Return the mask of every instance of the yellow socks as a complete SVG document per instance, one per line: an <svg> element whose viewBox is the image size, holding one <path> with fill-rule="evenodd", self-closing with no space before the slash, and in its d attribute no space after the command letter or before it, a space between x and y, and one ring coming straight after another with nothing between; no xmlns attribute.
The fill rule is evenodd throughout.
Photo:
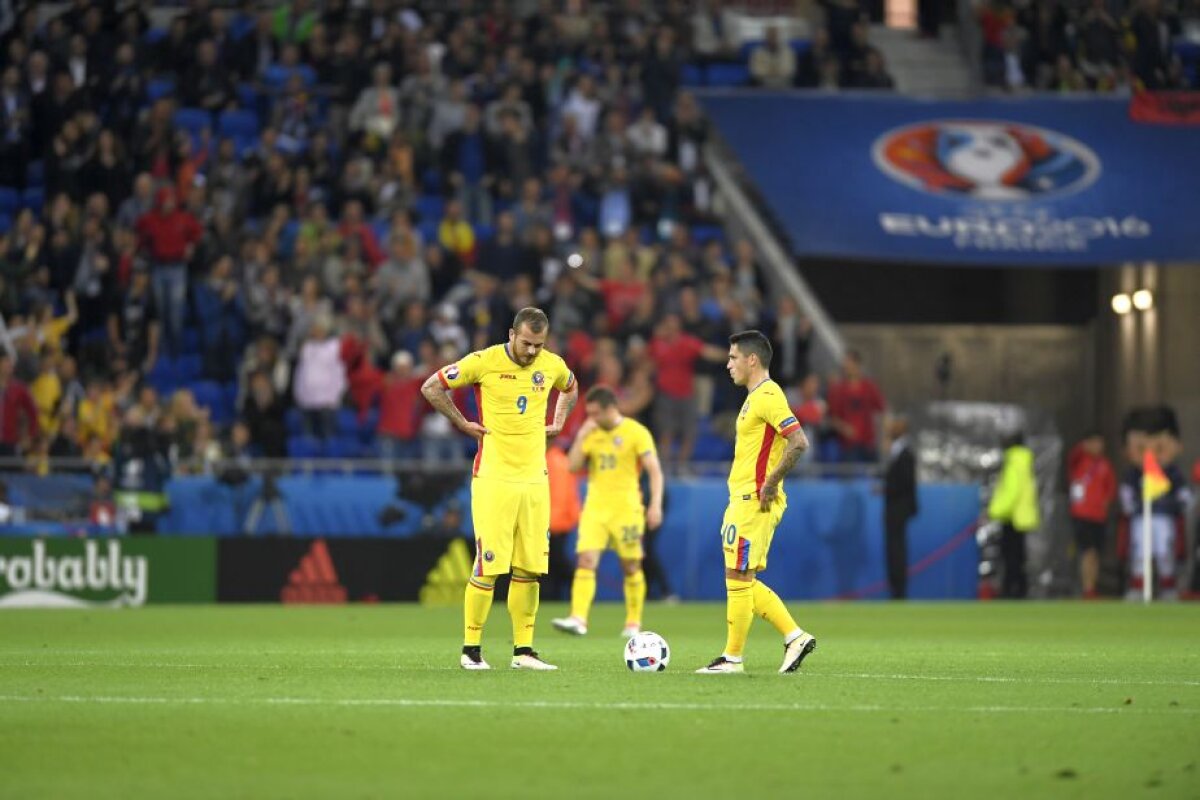
<svg viewBox="0 0 1200 800"><path fill-rule="evenodd" d="M586 623L593 603L596 591L596 575L595 570L580 568L576 568L574 575L571 594L571 616Z"/></svg>
<svg viewBox="0 0 1200 800"><path fill-rule="evenodd" d="M626 625L640 625L642 618L646 594L646 584L643 571L639 568L632 574L624 576L624 593L626 609ZM594 590L594 575L593 577L593 592Z"/></svg>
<svg viewBox="0 0 1200 800"><path fill-rule="evenodd" d="M723 655L731 660L741 660L755 610L752 589L753 582L726 578L727 596L727 643Z"/></svg>
<svg viewBox="0 0 1200 800"><path fill-rule="evenodd" d="M754 613L766 620L782 635L787 636L797 630L798 626L783 602L773 590L759 581L755 581L751 587Z"/></svg>
<svg viewBox="0 0 1200 800"><path fill-rule="evenodd" d="M472 576L467 584L464 597L464 618L465 628L464 645L469 646L479 646L481 642L483 631L493 600L495 577L491 576L484 577Z"/></svg>
<svg viewBox="0 0 1200 800"><path fill-rule="evenodd" d="M514 649L532 647L536 617L539 605L539 585L537 576L523 571L519 573L514 569L510 584L507 604L512 620Z"/></svg>

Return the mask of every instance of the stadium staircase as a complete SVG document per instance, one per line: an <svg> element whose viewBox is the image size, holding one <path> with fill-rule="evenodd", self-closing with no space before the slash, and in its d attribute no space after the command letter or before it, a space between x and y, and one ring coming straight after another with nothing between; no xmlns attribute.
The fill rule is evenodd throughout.
<svg viewBox="0 0 1200 800"><path fill-rule="evenodd" d="M943 98L965 98L973 95L977 89L975 76L977 72L970 63L961 46L957 29L953 26L943 26L939 39L921 39L910 29L891 28L883 25L873 25L869 35L870 42L882 52L886 64L896 83L897 91L907 95Z"/></svg>

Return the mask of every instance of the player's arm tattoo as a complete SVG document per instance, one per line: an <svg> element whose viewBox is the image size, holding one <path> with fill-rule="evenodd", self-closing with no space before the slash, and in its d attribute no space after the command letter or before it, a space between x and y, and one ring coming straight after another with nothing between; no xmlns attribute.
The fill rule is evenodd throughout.
<svg viewBox="0 0 1200 800"><path fill-rule="evenodd" d="M765 479L764 484L773 487L778 485L791 470L810 445L802 428L798 427L785 437L786 443L780 461Z"/></svg>
<svg viewBox="0 0 1200 800"><path fill-rule="evenodd" d="M577 402L578 398L578 381L574 381L570 389L564 392L560 392L556 405L554 418L552 428L555 436L561 432L566 422Z"/></svg>
<svg viewBox="0 0 1200 800"><path fill-rule="evenodd" d="M422 394L434 409L449 419L456 428L462 430L467 421L455 405L448 390L442 385L439 374L435 372L424 383L421 388Z"/></svg>

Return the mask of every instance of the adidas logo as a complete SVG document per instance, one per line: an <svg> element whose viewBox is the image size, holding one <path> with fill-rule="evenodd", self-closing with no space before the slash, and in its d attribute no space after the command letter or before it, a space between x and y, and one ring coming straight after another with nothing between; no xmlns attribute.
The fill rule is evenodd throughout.
<svg viewBox="0 0 1200 800"><path fill-rule="evenodd" d="M283 603L345 603L347 599L347 591L339 582L326 544L323 539L317 539L309 551L301 560L297 568L290 573L288 584L281 590L281 599Z"/></svg>
<svg viewBox="0 0 1200 800"><path fill-rule="evenodd" d="M419 602L424 606L453 606L461 604L465 585L470 577L472 558L464 539L457 538L451 541L447 549L427 575L426 582L419 592Z"/></svg>

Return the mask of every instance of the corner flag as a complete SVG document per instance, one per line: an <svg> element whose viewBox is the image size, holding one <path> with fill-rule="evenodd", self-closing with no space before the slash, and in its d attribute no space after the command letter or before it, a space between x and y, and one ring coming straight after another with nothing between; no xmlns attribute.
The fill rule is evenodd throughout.
<svg viewBox="0 0 1200 800"><path fill-rule="evenodd" d="M1152 451L1148 448L1144 451L1143 466L1142 492L1144 500L1152 502L1169 491L1171 487L1170 481L1163 472Z"/></svg>
<svg viewBox="0 0 1200 800"><path fill-rule="evenodd" d="M1150 537L1151 525L1151 505L1153 501L1169 492L1171 484L1158 463L1151 449L1147 448L1144 452L1143 461L1142 492L1143 513L1142 536L1143 568L1143 602L1148 603L1152 600L1151 543Z"/></svg>

